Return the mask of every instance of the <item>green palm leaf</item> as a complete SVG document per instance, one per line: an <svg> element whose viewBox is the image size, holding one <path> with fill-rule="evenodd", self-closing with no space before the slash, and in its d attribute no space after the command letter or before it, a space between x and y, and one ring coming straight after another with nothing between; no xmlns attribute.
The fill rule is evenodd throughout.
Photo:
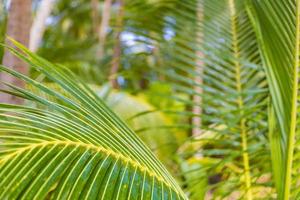
<svg viewBox="0 0 300 200"><path fill-rule="evenodd" d="M7 92L26 99L30 102L41 105L46 109L33 108L29 106L23 106L0 104L0 199L84 199L186 199L185 195L175 181L147 147L141 141L91 90L64 67L55 65L31 53L19 44L14 42L21 52L11 49L9 50L23 60L30 64L32 68L44 74L48 80L52 81L59 85L60 89L56 90L46 87L41 83L22 75L3 66L0 67L2 71L20 79L51 98L47 98L27 90L10 85L11 90Z"/></svg>
<svg viewBox="0 0 300 200"><path fill-rule="evenodd" d="M207 158L219 158L217 164L205 169L199 169L212 176L218 174L220 178L212 187L212 196L221 198L230 197L235 198L256 199L260 190L272 190L272 186L259 183L259 179L270 172L268 163L270 159L267 141L267 128L265 123L267 115L267 86L261 64L256 37L249 18L243 1L233 0L222 1L215 0L193 1L179 3L181 10L169 8L169 12L176 16L175 26L176 35L173 39L170 68L163 72L172 82L175 91L192 96L199 96L203 99L201 104L190 100L178 99L185 102L187 106L200 106L203 111L200 116L202 120L201 128L203 135L191 138L196 147L183 153L183 156L194 154L202 156L204 161ZM186 23L194 23L194 29L188 29ZM192 111L186 111L186 116L196 116ZM203 11L203 18L198 18L196 13ZM197 77L202 77L203 83L195 81ZM196 67L201 67L204 73L199 73ZM196 92L195 85L203 89ZM194 128L188 122L185 127ZM266 198L271 198L271 194L266 194ZM199 50L204 56L198 56ZM199 147L198 142L205 143ZM192 187L189 191L196 190ZM196 10L196 4L200 7ZM203 32L195 35L195 32ZM196 64L202 62L202 66ZM203 134L208 131L211 134ZM198 38L201 34L202 38Z"/></svg>
<svg viewBox="0 0 300 200"><path fill-rule="evenodd" d="M299 157L297 148L299 135L298 127L299 123L298 113L299 109L298 105L299 95L299 64L300 20L300 3L298 0L286 1L258 1L249 1L249 11L259 39L261 53L263 57L265 70L267 74L268 82L270 88L272 103L271 113L274 113L274 116L270 116L271 120L270 127L271 132L270 137L272 147L274 176L278 192L278 199L297 199L300 190L298 184L299 178L298 165Z"/></svg>

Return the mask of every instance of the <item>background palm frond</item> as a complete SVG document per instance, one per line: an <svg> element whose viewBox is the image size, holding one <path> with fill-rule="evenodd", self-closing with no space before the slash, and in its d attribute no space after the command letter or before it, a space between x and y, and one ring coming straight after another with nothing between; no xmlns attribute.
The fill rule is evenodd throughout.
<svg viewBox="0 0 300 200"><path fill-rule="evenodd" d="M216 179L215 181L211 181L212 187L209 187L214 196L252 199L253 198L272 198L273 188L267 184L270 179L270 166L266 163L270 160L267 136L267 111L268 89L261 63L256 37L246 10L244 2L240 1L213 1L192 1L180 4L181 10L190 9L190 12L181 13L176 9L169 9L177 16L174 20L176 35L172 40L173 44L172 60L171 67L166 69L162 72L169 81L173 82L174 91L189 95L191 99L178 99L187 105L186 116L191 117L201 117L202 121L200 128L202 132L199 136L192 135L193 147L185 147L181 152L184 158L194 159L195 154L199 164L202 159L214 158L216 162L212 165L198 168ZM202 112L200 116L194 115L191 108L195 106L201 106ZM194 23L194 29L186 29L185 23ZM201 96L201 102L192 101L193 96ZM187 127L194 128L187 120ZM196 12L203 12L203 16L199 16ZM197 77L201 77L202 83L197 81ZM261 191L266 193L265 197L261 196ZM202 88L198 92L195 87Z"/></svg>

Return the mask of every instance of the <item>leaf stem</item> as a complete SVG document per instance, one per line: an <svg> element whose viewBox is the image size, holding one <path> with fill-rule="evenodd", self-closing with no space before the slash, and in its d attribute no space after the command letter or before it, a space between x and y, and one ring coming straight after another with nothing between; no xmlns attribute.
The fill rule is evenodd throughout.
<svg viewBox="0 0 300 200"><path fill-rule="evenodd" d="M239 95L237 100L238 108L240 111L241 117L243 114L242 110L244 106L243 100L241 95L242 91L241 74L241 66L238 60L240 57L239 49L238 44L238 40L236 22L236 18L235 20L236 14L234 0L229 0L229 5L231 16L231 23L233 42L233 48L235 60L236 78L237 87L236 87L238 95ZM244 178L246 189L246 199L248 200L252 200L253 198L251 188L251 181L250 168L248 150L247 137L246 124L246 120L243 116L242 119L240 121L241 136L242 142L242 149L244 172Z"/></svg>
<svg viewBox="0 0 300 200"><path fill-rule="evenodd" d="M284 200L288 200L290 199L290 195L292 174L293 156L294 152L295 136L296 131L297 111L298 86L298 79L299 53L299 48L300 30L299 25L300 27L300 9L299 0L297 0L296 5L296 29L295 48L294 59L295 59L293 72L294 70L293 85L292 103L291 120L288 142L288 151L286 167L285 181L284 196Z"/></svg>

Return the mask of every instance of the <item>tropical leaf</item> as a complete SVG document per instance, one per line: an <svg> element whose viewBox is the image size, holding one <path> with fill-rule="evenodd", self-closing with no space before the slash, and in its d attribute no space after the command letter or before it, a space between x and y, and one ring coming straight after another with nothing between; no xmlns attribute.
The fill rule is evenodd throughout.
<svg viewBox="0 0 300 200"><path fill-rule="evenodd" d="M51 96L54 100L47 99L28 90L9 85L11 89L7 92L30 101L43 105L46 109L33 108L29 106L24 106L0 104L0 137L1 141L0 148L0 199L14 199L18 198L33 199L147 199L186 199L185 195L164 167L141 141L103 102L96 94L64 67L52 64L30 52L22 46L15 42L19 50L10 48L11 52L27 63L34 69L45 75L47 79L52 81L58 85L61 89L55 90L44 86L44 84L2 66L1 71L20 79L44 93Z"/></svg>
<svg viewBox="0 0 300 200"><path fill-rule="evenodd" d="M268 91L264 73L261 66L261 60L258 49L255 33L253 29L245 7L244 1L233 0L223 1L208 0L204 1L177 2L181 9L170 9L169 12L175 16L173 26L176 31L176 36L171 40L173 42L170 67L163 71L164 75L173 82L174 91L187 94L193 97L197 96L201 97L201 101L197 101L174 98L186 103L187 108L197 106L201 107L203 113L195 115L191 109L184 113L189 117L201 117L202 125L199 127L203 133L210 131L214 137L192 137L187 143L192 141L196 143L200 141L205 144L200 146L194 145L193 149L182 153L184 158L194 155L206 158L222 158L214 165L206 170L209 177L219 174L219 179L211 188L213 197L255 199L260 198L260 192L256 189L264 185L263 190L272 190L272 186L266 184L267 180L261 181L264 176L270 173L269 159L270 160L266 126ZM194 23L194 29L187 29L186 23ZM195 128L188 121L187 128ZM266 198L272 198L269 191ZM196 13L203 12L203 16ZM202 89L196 90L195 86ZM199 77L203 80L198 81Z"/></svg>
<svg viewBox="0 0 300 200"><path fill-rule="evenodd" d="M259 40L261 54L263 55L264 67L267 75L272 101L270 111L271 114L270 119L270 142L272 146L274 178L276 184L278 195L278 199L298 199L300 194L299 185L299 156L297 147L299 143L299 120L298 113L299 109L298 105L299 97L299 64L300 20L300 3L298 0L286 1L255 1L248 1L250 15Z"/></svg>

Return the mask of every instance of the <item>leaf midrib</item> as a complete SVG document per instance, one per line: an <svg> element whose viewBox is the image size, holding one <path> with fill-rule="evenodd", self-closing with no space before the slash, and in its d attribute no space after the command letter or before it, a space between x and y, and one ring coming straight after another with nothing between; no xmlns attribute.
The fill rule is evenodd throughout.
<svg viewBox="0 0 300 200"><path fill-rule="evenodd" d="M294 60L295 58L293 69L294 74L293 81L292 102L291 119L289 136L288 143L288 153L287 158L285 179L284 196L284 200L289 200L290 198L290 194L292 178L293 157L294 152L295 136L296 131L297 115L297 103L299 84L298 86L298 81L299 53L299 49L300 29L299 30L300 22L300 1L298 0L296 2L296 32L295 45Z"/></svg>
<svg viewBox="0 0 300 200"><path fill-rule="evenodd" d="M241 74L241 66L238 60L241 56L239 51L238 40L236 23L235 19L236 17L236 13L234 0L229 0L229 6L231 18L231 24L233 45L234 57L235 58L234 62L236 74L235 79L236 77L236 89L238 93L238 98L237 100L238 108L240 111L241 116L243 116L243 114L242 110L244 106L244 104L243 100L241 96L242 91ZM252 195L251 186L251 179L249 161L248 148L247 139L246 122L244 117L242 117L240 121L241 136L242 142L242 151L244 172L244 176L246 189L246 197L248 200L252 200L253 199Z"/></svg>
<svg viewBox="0 0 300 200"><path fill-rule="evenodd" d="M93 150L97 152L102 153L106 155L111 156L122 161L131 165L134 167L138 168L141 172L145 172L150 176L163 183L167 186L171 188L177 193L176 188L174 188L171 184L166 181L162 177L158 175L152 170L133 159L129 157L124 156L122 153L112 151L111 149L107 149L100 146L96 146L96 145L77 142L69 141L44 141L46 142L34 143L29 145L25 147L18 148L15 152L9 154L1 158L0 163L0 164L3 163L13 157L25 151L30 150L36 148L48 146L73 146L82 147L86 149Z"/></svg>

